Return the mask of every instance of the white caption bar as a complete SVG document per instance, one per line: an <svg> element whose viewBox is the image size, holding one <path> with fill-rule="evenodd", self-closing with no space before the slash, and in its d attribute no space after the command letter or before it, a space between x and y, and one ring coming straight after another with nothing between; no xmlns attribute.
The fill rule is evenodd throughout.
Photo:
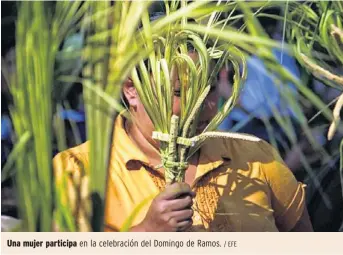
<svg viewBox="0 0 343 255"><path fill-rule="evenodd" d="M343 237L342 233L229 233L218 233L214 232L210 233L17 233L3 232L1 240L1 254L50 254L98 254L160 254L255 254L326 254L342 254L342 243Z"/></svg>

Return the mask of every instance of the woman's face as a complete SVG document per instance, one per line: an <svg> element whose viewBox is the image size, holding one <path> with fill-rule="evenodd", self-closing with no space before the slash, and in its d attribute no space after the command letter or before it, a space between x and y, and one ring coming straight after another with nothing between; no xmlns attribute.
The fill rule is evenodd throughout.
<svg viewBox="0 0 343 255"><path fill-rule="evenodd" d="M197 133L201 133L206 127L217 112L218 106L219 94L217 90L217 84L216 82L213 84L211 84L211 88L209 93L204 102L201 112L199 116L199 120L198 124ZM174 114L178 116L180 116L181 110L181 91L180 82L176 71L171 74L172 79L172 83L174 88L173 113Z"/></svg>
<svg viewBox="0 0 343 255"><path fill-rule="evenodd" d="M131 83L133 93L135 94L135 98L127 98L124 86L124 93L130 105L132 115L135 123L147 140L151 143L156 145L158 143L151 138L153 130L155 130L153 124L146 111L143 104L139 99L138 95ZM197 133L201 133L206 127L217 112L218 106L218 101L219 97L217 89L216 82L210 86L212 86L210 91L205 101L201 112L199 118ZM174 90L173 103L173 114L179 116L181 112L181 100L180 96L181 92L180 83L178 76L177 70L174 70L171 74L171 82L173 86ZM196 57L191 55L192 58Z"/></svg>

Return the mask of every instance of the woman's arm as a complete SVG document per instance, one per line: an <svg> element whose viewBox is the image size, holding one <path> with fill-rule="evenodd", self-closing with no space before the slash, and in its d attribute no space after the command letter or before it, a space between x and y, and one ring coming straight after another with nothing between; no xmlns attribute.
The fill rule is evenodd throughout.
<svg viewBox="0 0 343 255"><path fill-rule="evenodd" d="M291 231L292 232L313 232L313 230L312 223L311 223L307 208L305 207L301 217L300 218L296 224Z"/></svg>

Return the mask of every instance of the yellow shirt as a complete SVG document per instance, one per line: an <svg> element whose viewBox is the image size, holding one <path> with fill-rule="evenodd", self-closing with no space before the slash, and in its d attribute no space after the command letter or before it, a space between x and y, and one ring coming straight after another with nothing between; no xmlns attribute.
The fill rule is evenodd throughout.
<svg viewBox="0 0 343 255"><path fill-rule="evenodd" d="M240 231L289 231L294 227L302 214L305 203L304 185L298 182L273 147L266 142L250 135L239 135L235 138L225 139L212 139L207 141L200 150L199 166L197 166L196 177L192 187L196 194L194 206L193 226L189 231ZM116 118L112 153L111 156L105 206L105 231L118 231L137 205L144 200L163 190L165 184L163 173L152 168L147 158L129 138L124 128L124 118L120 115ZM61 185L61 175L67 171L69 175L69 205L75 212L76 208L80 210L77 215L80 231L90 231L87 219L87 206L78 206L87 196L87 176L82 176L80 166L87 167L89 163L88 159L89 142L60 153L53 159L57 185ZM140 223L144 218L151 203L146 203L134 220L133 225ZM77 199L78 194L72 186L73 182L80 186L81 199Z"/></svg>

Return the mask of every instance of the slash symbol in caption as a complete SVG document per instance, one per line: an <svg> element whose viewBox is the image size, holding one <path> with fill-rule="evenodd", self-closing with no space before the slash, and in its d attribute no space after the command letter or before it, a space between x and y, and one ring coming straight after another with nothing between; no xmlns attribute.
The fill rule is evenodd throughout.
<svg viewBox="0 0 343 255"><path fill-rule="evenodd" d="M230 247L228 248L233 247L237 247L237 241L225 241L224 246L225 247Z"/></svg>

